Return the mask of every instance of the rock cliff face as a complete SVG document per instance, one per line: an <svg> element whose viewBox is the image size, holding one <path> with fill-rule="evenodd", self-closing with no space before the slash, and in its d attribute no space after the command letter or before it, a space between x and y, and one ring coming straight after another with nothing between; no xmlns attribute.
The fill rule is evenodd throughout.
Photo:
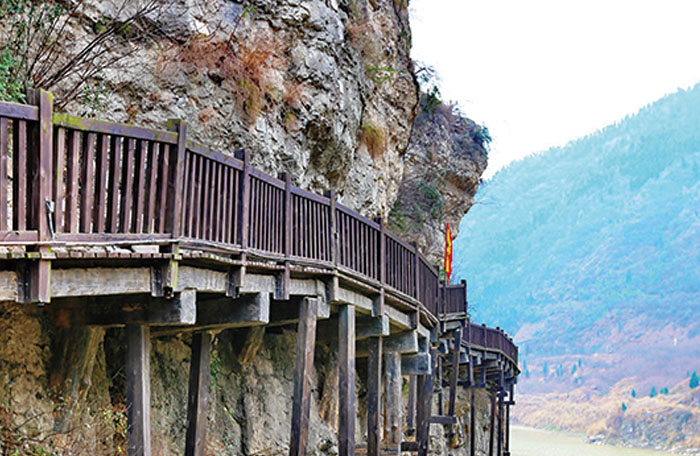
<svg viewBox="0 0 700 456"><path fill-rule="evenodd" d="M148 16L150 22L143 26L156 28L160 33L145 43L136 43L124 65L100 73L97 81L110 92L101 116L115 120L162 126L168 118L186 119L195 138L228 154L241 147L250 151L253 163L269 173L290 172L296 185L318 191L335 189L341 202L371 216L387 213L395 199L403 171L401 156L407 145L417 102L417 88L409 56L410 44L407 4L395 1L335 1L265 0L225 1L181 0L167 3ZM85 20L71 29L74 42L86 42L93 30L90 26L116 14L115 4L90 0ZM86 107L73 105L71 111Z"/></svg>
<svg viewBox="0 0 700 456"><path fill-rule="evenodd" d="M443 257L446 222L450 224L453 239L457 235L460 220L473 204L475 195L487 164L487 145L490 140L487 130L461 115L450 106L440 103L429 95L422 95L420 112L416 120L404 159L404 170L398 197L395 202L390 215L390 227L404 238L416 242L431 262L440 264Z"/></svg>
<svg viewBox="0 0 700 456"><path fill-rule="evenodd" d="M253 164L269 173L290 171L296 184L315 191L336 190L340 201L368 216L399 217L422 181L440 194L440 216L419 226L394 224L436 261L440 258L442 220L456 223L470 203L487 159L472 135L478 128L468 120L418 109L418 90L409 56L410 34L406 1L392 0L265 0L227 1L181 0L165 3L141 25L157 29L154 39L132 41L128 56L119 69L107 69L88 82L90 87L101 87L103 100L79 98L62 109L67 112L160 127L170 118L187 119L191 137L228 154L241 147L250 151ZM122 330L56 329L38 308L0 302L0 456L39 448L57 454L124 454L126 435ZM272 456L288 452L295 343L294 332L229 330L216 336L211 368L213 389L208 436L210 454ZM186 336L155 338L152 342L153 442L155 455L181 454L184 446L190 339ZM316 354L309 454L337 455L337 375L333 355L320 347ZM98 33L103 19L116 16L120 2L84 1L79 18L68 23L62 59ZM64 340L75 341L91 355L70 380L59 378L72 363L61 355ZM449 451L439 426L431 426L433 453L468 452L465 446ZM480 397L479 442L486 448L483 426L486 409ZM432 204L415 207L407 217L422 221L421 211L434 211ZM357 441L364 441L365 427L357 422ZM61 382L71 385L66 391L56 389ZM357 394L365 394L360 375ZM52 88L60 96L61 86Z"/></svg>

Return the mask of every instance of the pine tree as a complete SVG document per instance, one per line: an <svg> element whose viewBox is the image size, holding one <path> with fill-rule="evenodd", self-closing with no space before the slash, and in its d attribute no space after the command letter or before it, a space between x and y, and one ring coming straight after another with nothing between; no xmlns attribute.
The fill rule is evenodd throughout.
<svg viewBox="0 0 700 456"><path fill-rule="evenodd" d="M693 371L689 383L690 389L694 389L700 385L700 379L696 371Z"/></svg>
<svg viewBox="0 0 700 456"><path fill-rule="evenodd" d="M649 396L651 398L652 398L658 395L657 390L655 386L652 386Z"/></svg>

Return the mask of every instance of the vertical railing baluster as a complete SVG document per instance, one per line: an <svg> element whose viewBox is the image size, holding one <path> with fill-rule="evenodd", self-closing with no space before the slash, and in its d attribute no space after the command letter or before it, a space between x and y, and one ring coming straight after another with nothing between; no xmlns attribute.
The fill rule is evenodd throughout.
<svg viewBox="0 0 700 456"><path fill-rule="evenodd" d="M178 238L181 234L182 212L183 189L184 175L184 163L186 152L187 130L187 125L184 120L176 119L172 119L168 121L168 128L172 131L177 131L177 143L175 153L175 159L172 165L172 175L169 187L171 191L168 199L166 215L167 219L165 229L172 234L173 238Z"/></svg>
<svg viewBox="0 0 700 456"><path fill-rule="evenodd" d="M39 119L38 124L32 133L32 151L26 150L33 155L32 163L31 220L31 228L38 230L38 240L42 242L49 241L52 237L49 220L50 215L49 206L52 199L51 195L52 191L51 180L53 173L53 97L49 92L39 89L29 91L28 96L29 102L38 106ZM46 259L40 259L30 264L30 278L29 301L34 302L48 303L50 301L51 261ZM51 247L47 245L43 245L38 248L40 254L48 253Z"/></svg>
<svg viewBox="0 0 700 456"><path fill-rule="evenodd" d="M337 265L338 261L337 249L338 241L337 227L336 194L334 190L331 190L328 195L330 202L330 234L329 232L330 239L331 261L334 265Z"/></svg>

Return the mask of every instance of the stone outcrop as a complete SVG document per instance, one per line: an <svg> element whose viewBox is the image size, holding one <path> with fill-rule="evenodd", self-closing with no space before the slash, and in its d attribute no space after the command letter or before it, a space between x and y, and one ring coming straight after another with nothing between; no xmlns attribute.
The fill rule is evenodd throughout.
<svg viewBox="0 0 700 456"><path fill-rule="evenodd" d="M487 130L464 117L451 106L439 103L431 95L422 95L420 112L415 122L410 142L404 157L404 172L399 192L390 215L390 227L404 238L416 242L431 262L441 264L444 250L445 226L449 223L453 237L457 236L460 220L474 202L474 197L481 181L481 176L487 165L487 145L490 140Z"/></svg>
<svg viewBox="0 0 700 456"><path fill-rule="evenodd" d="M95 82L107 88L108 100L96 115L112 120L162 126L170 118L187 119L192 137L227 154L241 148L249 150L254 165L269 173L290 172L296 185L321 192L334 188L341 202L369 216L386 215L395 199L403 171L402 155L408 142L417 102L417 86L409 57L410 32L406 2L263 0L227 1L182 0L164 3L143 27L151 27L160 32L144 42L136 42L127 59L117 67L103 71ZM91 25L117 14L112 2L86 1L89 8L82 23L72 24L71 37L75 43L84 43L93 31ZM72 112L95 111L79 101L68 106Z"/></svg>

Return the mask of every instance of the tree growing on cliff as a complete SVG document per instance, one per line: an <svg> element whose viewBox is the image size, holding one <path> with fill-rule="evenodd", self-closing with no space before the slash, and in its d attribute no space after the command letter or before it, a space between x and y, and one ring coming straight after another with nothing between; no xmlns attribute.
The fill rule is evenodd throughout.
<svg viewBox="0 0 700 456"><path fill-rule="evenodd" d="M700 379L696 371L693 371L693 372L690 378L689 385L690 389L694 389L698 387L700 384Z"/></svg>
<svg viewBox="0 0 700 456"><path fill-rule="evenodd" d="M94 21L86 14L84 0L73 3L52 1L42 2L31 0L0 0L0 17L4 18L0 32L0 100L23 102L27 88L39 88L56 91L56 105L60 107L84 95L83 89L105 70L115 68L135 50L128 43L144 39L154 30L147 18L157 13L162 4L157 0L117 0L112 17L102 17ZM87 25L93 29L95 35L84 44L74 47L75 37L69 32L76 24Z"/></svg>

